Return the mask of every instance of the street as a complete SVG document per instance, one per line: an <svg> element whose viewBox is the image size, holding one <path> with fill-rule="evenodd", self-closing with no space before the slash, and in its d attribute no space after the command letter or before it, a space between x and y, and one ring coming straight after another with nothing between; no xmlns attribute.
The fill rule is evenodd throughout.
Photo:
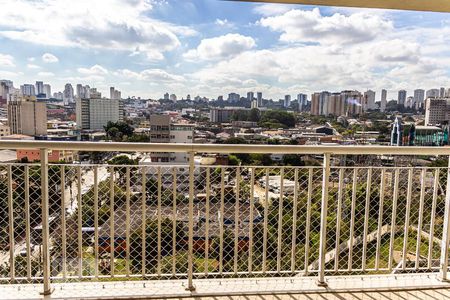
<svg viewBox="0 0 450 300"><path fill-rule="evenodd" d="M76 210L78 201L76 201L78 193L77 180L74 180L71 185L66 187L64 192L65 196L65 204L67 211L68 216L72 215ZM88 171L82 174L81 193L82 195L88 191L94 184L94 173L93 169L89 169ZM27 240L23 239L19 241L15 241L14 248L14 256L19 255L22 251L26 250L26 241ZM108 176L107 168L103 166L98 166L98 182L105 180ZM0 266L7 262L9 262L9 251L4 252L0 252ZM35 255L33 252L31 255ZM33 247L30 248L33 249Z"/></svg>

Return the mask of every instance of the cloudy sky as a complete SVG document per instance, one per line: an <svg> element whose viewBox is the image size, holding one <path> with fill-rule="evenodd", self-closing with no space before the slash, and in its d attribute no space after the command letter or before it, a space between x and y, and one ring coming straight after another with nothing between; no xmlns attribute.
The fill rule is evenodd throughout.
<svg viewBox="0 0 450 300"><path fill-rule="evenodd" d="M286 94L309 93L322 90L339 91L344 89L375 90L379 100L381 88L387 88L390 97L396 97L397 89L407 89L410 94L414 88L429 88L450 87L450 18L449 14L376 10L348 9L341 8L228 2L216 0L32 0L0 0L0 78L13 80L16 86L41 80L52 84L52 92L62 90L65 82L86 84L97 87L106 95L110 85L122 90L122 95L160 98L164 92L175 93L180 97L190 94L215 98L233 91L244 94L248 91L262 91L265 97L277 99Z"/></svg>

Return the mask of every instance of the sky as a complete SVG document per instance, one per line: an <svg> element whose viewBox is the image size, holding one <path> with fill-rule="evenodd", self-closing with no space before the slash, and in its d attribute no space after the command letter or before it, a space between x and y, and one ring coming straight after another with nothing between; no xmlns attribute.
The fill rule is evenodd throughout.
<svg viewBox="0 0 450 300"><path fill-rule="evenodd" d="M355 88L361 92L371 89L376 91L376 99L380 99L381 89L387 89L389 99L396 98L398 89L406 89L410 96L415 88L429 89L450 86L450 15L443 13L305 6L299 5L248 3L214 0L13 0L0 0L0 78L13 80L15 87L40 80L51 84L53 92L62 90L68 81L74 86L79 83L97 87L105 96L109 96L109 87L113 86L122 91L122 97L132 96L159 99L165 92L174 93L180 98L199 95L212 98L234 92L244 95L250 91L261 91L264 98L280 99L287 94L294 95L325 90L332 92Z"/></svg>

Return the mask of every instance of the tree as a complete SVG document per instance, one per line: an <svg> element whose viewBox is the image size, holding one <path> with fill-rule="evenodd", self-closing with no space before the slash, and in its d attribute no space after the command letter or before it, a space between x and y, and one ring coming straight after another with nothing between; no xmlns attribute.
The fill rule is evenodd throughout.
<svg viewBox="0 0 450 300"><path fill-rule="evenodd" d="M142 266L142 261L144 261L147 272L154 272L156 265L156 261L158 257L158 222L153 219L147 219L145 228L145 257L142 257L142 228L134 232L131 237L130 252L134 254L131 257L131 263L135 271L141 270ZM166 218L161 221L161 234L160 238L161 246L161 256L164 257L173 253L173 234L175 229L176 239L175 244L178 251L184 247L186 237L183 222L179 221L176 222L175 228L174 229L172 220Z"/></svg>
<svg viewBox="0 0 450 300"><path fill-rule="evenodd" d="M103 127L105 131L106 132L108 137L116 141L120 141L125 137L130 137L133 135L134 129L128 124L124 122L116 122L108 121L107 125Z"/></svg>
<svg viewBox="0 0 450 300"><path fill-rule="evenodd" d="M233 165L234 166L239 165L240 161L235 155L231 154L230 154L228 158L228 163L229 165Z"/></svg>
<svg viewBox="0 0 450 300"><path fill-rule="evenodd" d="M119 174L119 182L122 184L126 183L125 182L125 176L127 168L127 166L133 165L137 165L138 161L134 159L132 159L126 155L120 155L115 157L108 161L109 166L110 165L117 165L121 166L114 169L117 170ZM130 168L130 173L136 170L136 168Z"/></svg>
<svg viewBox="0 0 450 300"><path fill-rule="evenodd" d="M283 163L284 165L297 166L303 166L304 164L303 160L302 162L302 157L301 155L293 154L285 154L283 157Z"/></svg>
<svg viewBox="0 0 450 300"><path fill-rule="evenodd" d="M262 154L256 153L254 154L250 154L251 164L255 165L266 166L271 166L273 163L272 158L271 160L270 154Z"/></svg>
<svg viewBox="0 0 450 300"><path fill-rule="evenodd" d="M271 128L279 128L277 127L287 128L294 127L296 122L295 116L291 113L285 111L275 110L271 110L269 111L263 112L259 123L263 126Z"/></svg>
<svg viewBox="0 0 450 300"><path fill-rule="evenodd" d="M228 138L228 139L224 141L224 144L248 144L246 140L244 138L238 137L232 137Z"/></svg>
<svg viewBox="0 0 450 300"><path fill-rule="evenodd" d="M137 142L141 143L150 142L150 137L148 135L140 134L134 134L128 138L128 142Z"/></svg>
<svg viewBox="0 0 450 300"><path fill-rule="evenodd" d="M248 118L248 121L257 122L259 122L261 117L261 115L260 110L256 108L252 108L250 111Z"/></svg>
<svg viewBox="0 0 450 300"><path fill-rule="evenodd" d="M111 191L110 184L109 180L103 180L98 185L98 208L99 224L100 226L107 221L111 215L110 193ZM82 207L81 211L82 217L82 226L87 227L92 227L94 224L94 187L91 187L87 192L83 194L82 199ZM126 199L125 191L117 184L114 184L114 209L118 208L125 203ZM77 212L72 215L77 217Z"/></svg>

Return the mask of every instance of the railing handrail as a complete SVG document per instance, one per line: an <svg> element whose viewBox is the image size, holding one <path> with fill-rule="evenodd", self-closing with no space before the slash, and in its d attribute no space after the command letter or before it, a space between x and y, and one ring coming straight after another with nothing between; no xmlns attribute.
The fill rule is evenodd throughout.
<svg viewBox="0 0 450 300"><path fill-rule="evenodd" d="M116 142L82 142L60 141L30 141L0 140L0 149L22 149L26 150L33 149L65 150L84 151L112 151L135 152L188 152L211 153L254 153L287 154L323 154L328 153L338 155L445 155L450 155L450 147L430 147L408 146L400 147L396 146L350 145L346 146L324 145L259 145L237 144L187 144L165 143L138 143Z"/></svg>

